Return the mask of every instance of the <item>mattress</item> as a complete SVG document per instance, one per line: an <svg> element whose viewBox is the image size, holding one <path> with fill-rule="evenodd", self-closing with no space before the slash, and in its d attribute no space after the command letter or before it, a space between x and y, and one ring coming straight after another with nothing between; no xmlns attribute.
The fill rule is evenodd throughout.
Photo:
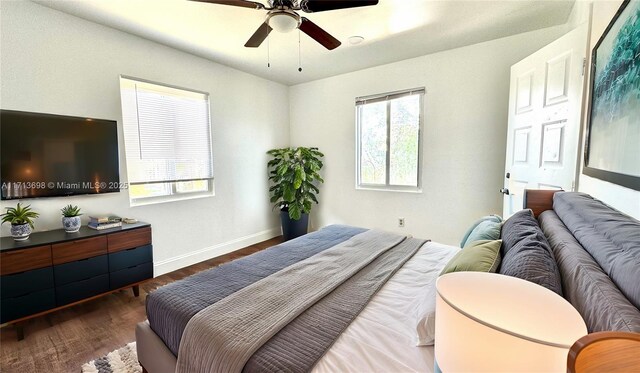
<svg viewBox="0 0 640 373"><path fill-rule="evenodd" d="M352 372L434 372L434 346L416 346L417 340L416 324L419 317L416 300L428 293L427 288L433 286L439 274L448 261L458 252L460 248L427 241L416 253L380 290L314 367L313 373Z"/></svg>

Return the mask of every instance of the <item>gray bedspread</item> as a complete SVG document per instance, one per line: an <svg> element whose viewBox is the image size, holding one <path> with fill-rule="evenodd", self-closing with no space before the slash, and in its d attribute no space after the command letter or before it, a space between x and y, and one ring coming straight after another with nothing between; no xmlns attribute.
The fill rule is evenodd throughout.
<svg viewBox="0 0 640 373"><path fill-rule="evenodd" d="M185 330L180 345L176 373L204 372L240 372L253 353L281 329L303 312L386 252L403 247L404 236L378 231L367 231L305 260L301 261L238 291L206 308L191 318ZM394 268L399 267L404 261L396 260ZM411 256L420 245L416 244ZM388 265L393 267L394 263L390 260Z"/></svg>
<svg viewBox="0 0 640 373"><path fill-rule="evenodd" d="M386 252L288 324L253 354L243 369L243 373L280 372L295 373L309 372L320 358L325 354L341 334L358 315L375 294L397 271L405 262L411 258L426 241L421 239L409 238L398 247Z"/></svg>
<svg viewBox="0 0 640 373"><path fill-rule="evenodd" d="M332 225L317 231L251 255L199 273L179 281L168 284L150 293L146 300L147 315L151 328L164 342L173 354L177 356L184 329L191 318L200 311L233 293L286 267L312 256L367 230L366 229L339 225Z"/></svg>

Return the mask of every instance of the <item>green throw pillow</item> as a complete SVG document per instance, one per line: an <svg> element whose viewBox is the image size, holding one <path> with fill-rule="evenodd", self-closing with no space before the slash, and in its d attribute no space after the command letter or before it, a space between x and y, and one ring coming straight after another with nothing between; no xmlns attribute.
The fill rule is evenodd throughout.
<svg viewBox="0 0 640 373"><path fill-rule="evenodd" d="M501 240L483 240L473 242L468 246L456 254L446 265L440 275L453 272L469 271L488 272L496 273L501 259L500 254Z"/></svg>
<svg viewBox="0 0 640 373"><path fill-rule="evenodd" d="M461 242L460 247L465 247L466 244L469 236L472 232L478 225L484 221L491 221L498 222L498 223L502 222L502 218L500 216L496 215L489 215L481 218L472 224L468 230L465 233Z"/></svg>
<svg viewBox="0 0 640 373"><path fill-rule="evenodd" d="M469 235L466 242L464 247L470 246L474 241L487 240L495 240L500 239L500 237L502 222L498 222L491 220L485 220L476 226Z"/></svg>

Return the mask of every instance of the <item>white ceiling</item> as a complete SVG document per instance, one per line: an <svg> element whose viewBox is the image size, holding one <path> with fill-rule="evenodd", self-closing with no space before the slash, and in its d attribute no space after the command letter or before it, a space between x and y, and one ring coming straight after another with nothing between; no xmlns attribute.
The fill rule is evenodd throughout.
<svg viewBox="0 0 640 373"><path fill-rule="evenodd" d="M180 0L33 0L39 4L161 43L264 78L291 85L462 46L565 23L575 1L554 0L548 1L514 0L503 1L479 0L462 1L452 0L435 1L429 0L382 0L375 6L332 11L304 15L344 43L338 48L330 52L305 35L301 33L302 72L298 72L298 32L283 34L272 32L268 42L264 42L259 48L245 48L244 44L264 20L266 12L250 9ZM355 35L364 36L365 42L355 46L349 45L348 38ZM271 67L266 67L269 49ZM259 0L266 5L268 0Z"/></svg>

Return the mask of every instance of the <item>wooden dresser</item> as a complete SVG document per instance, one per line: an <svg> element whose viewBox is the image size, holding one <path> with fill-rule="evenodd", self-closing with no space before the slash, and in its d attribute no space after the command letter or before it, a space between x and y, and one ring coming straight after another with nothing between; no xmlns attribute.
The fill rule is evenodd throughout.
<svg viewBox="0 0 640 373"><path fill-rule="evenodd" d="M139 295L139 283L153 277L153 266L151 226L145 223L126 224L119 228L98 231L83 227L76 233L67 233L62 229L52 231L33 233L27 241L17 242L10 237L2 237L0 247L0 324L15 324L18 328L18 339L24 338L20 321L41 315L131 286L135 296Z"/></svg>

